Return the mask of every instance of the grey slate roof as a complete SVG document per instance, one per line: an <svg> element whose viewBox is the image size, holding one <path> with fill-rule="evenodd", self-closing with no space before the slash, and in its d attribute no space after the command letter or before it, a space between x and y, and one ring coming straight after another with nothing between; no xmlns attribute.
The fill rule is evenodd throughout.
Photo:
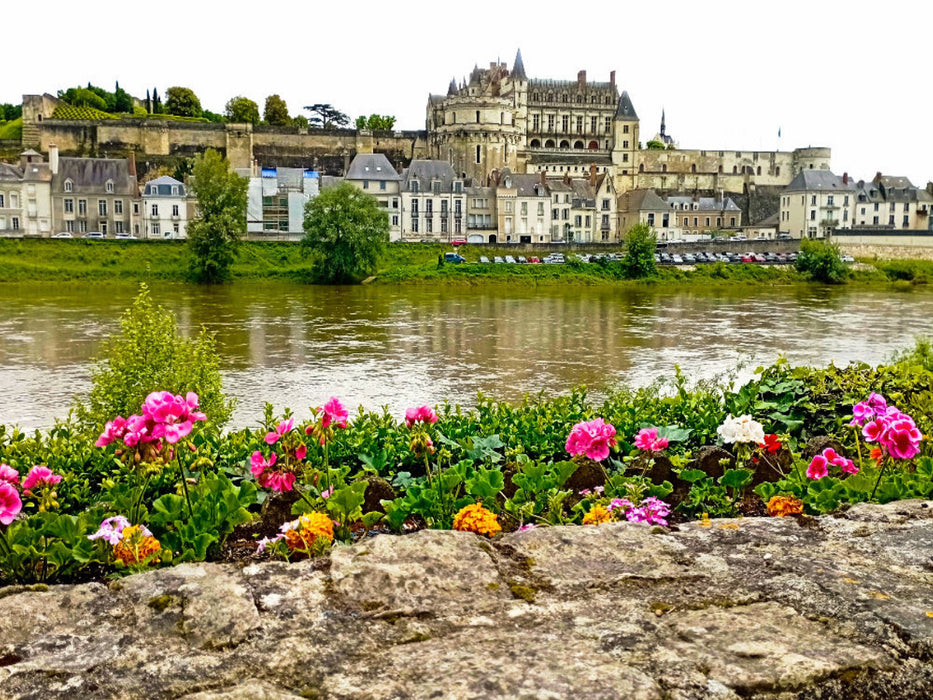
<svg viewBox="0 0 933 700"><path fill-rule="evenodd" d="M410 191L412 181L416 179L422 192L430 192L433 181L440 181L442 192L451 192L453 188L453 181L458 179L450 164L446 161L440 160L413 160L408 168L404 170L401 176L403 191Z"/></svg>
<svg viewBox="0 0 933 700"><path fill-rule="evenodd" d="M113 181L115 194L136 195L136 178L129 173L129 160L122 159L62 157L59 161L59 173L52 178L54 191L62 191L64 182L69 179L73 182L73 192L104 192L107 180Z"/></svg>
<svg viewBox="0 0 933 700"><path fill-rule="evenodd" d="M21 169L17 167L7 163L0 162L0 181L21 181L23 178L23 173Z"/></svg>
<svg viewBox="0 0 933 700"><path fill-rule="evenodd" d="M527 80L527 77L523 63L520 49L518 49L511 74L511 77L516 79Z"/></svg>
<svg viewBox="0 0 933 700"><path fill-rule="evenodd" d="M517 190L517 196L524 197L545 196L549 196L548 185L541 186L540 175L535 174L513 173L507 168L504 168L500 180L500 186L505 187L506 178L511 178L511 188Z"/></svg>
<svg viewBox="0 0 933 700"><path fill-rule="evenodd" d="M629 95L627 91L623 91L619 99L616 114L617 118L628 120L637 120L638 117L635 111Z"/></svg>
<svg viewBox="0 0 933 700"><path fill-rule="evenodd" d="M697 204L695 211L739 211L740 209L731 198L727 198L723 201L713 197L700 197L696 198L688 196L669 196L666 201L670 207L682 210L684 204L688 205L686 210L693 210L693 203Z"/></svg>
<svg viewBox="0 0 933 700"><path fill-rule="evenodd" d="M648 211L668 211L670 208L669 204L659 197L653 189L638 189L629 191L620 196L619 206L620 210L625 212Z"/></svg>
<svg viewBox="0 0 933 700"><path fill-rule="evenodd" d="M812 190L835 191L856 191L856 184L850 179L848 184L843 184L842 178L825 169L806 169L797 174L787 187L785 191L808 191Z"/></svg>
<svg viewBox="0 0 933 700"><path fill-rule="evenodd" d="M370 154L357 154L352 161L344 179L349 180L390 181L400 181L401 177L396 171L384 154L378 153Z"/></svg>
<svg viewBox="0 0 933 700"><path fill-rule="evenodd" d="M145 189L146 196L172 196L172 187L179 187L178 194L173 196L185 196L185 188L184 184L169 176L162 176L147 183Z"/></svg>

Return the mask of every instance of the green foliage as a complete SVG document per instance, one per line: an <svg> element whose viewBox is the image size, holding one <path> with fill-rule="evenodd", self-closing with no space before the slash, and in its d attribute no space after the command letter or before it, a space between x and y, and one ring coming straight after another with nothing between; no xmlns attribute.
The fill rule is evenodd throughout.
<svg viewBox="0 0 933 700"><path fill-rule="evenodd" d="M7 121L13 121L22 118L22 104L0 103L0 122Z"/></svg>
<svg viewBox="0 0 933 700"><path fill-rule="evenodd" d="M249 521L253 518L248 509L256 503L257 488L253 482L245 481L236 486L225 476L217 474L204 474L189 491L193 511L189 518L185 498L177 493L166 494L154 501L149 520L153 533L163 546L172 550L174 563L205 560L212 548L217 551L235 527Z"/></svg>
<svg viewBox="0 0 933 700"><path fill-rule="evenodd" d="M104 343L102 359L92 371L92 387L85 402L76 404L76 414L80 424L92 434L100 432L106 422L118 415L125 417L138 412L145 398L152 391L168 391L184 395L191 390L199 395L201 410L207 414L209 422L219 427L225 423L232 412L233 402L226 400L222 392L219 357L215 348L213 336L203 330L195 339L185 339L178 334L176 319L170 312L154 304L146 284L141 286L139 294L121 319L121 332Z"/></svg>
<svg viewBox="0 0 933 700"><path fill-rule="evenodd" d="M64 91L59 91L58 94L59 99L71 105L79 107L90 107L102 111L108 111L108 105L107 100L95 91L90 84L87 88L79 87L70 88Z"/></svg>
<svg viewBox="0 0 933 700"><path fill-rule="evenodd" d="M291 120L294 126L300 129L307 129L309 126L309 122L308 118L303 115L297 115Z"/></svg>
<svg viewBox="0 0 933 700"><path fill-rule="evenodd" d="M184 87L174 86L167 89L166 94L166 100L164 110L166 113L179 116L196 117L200 117L202 113L202 109L200 101L192 89ZM157 113L161 110L156 109L154 104L153 112ZM156 93L154 93L154 103L158 98Z"/></svg>
<svg viewBox="0 0 933 700"><path fill-rule="evenodd" d="M636 279L654 276L657 271L654 257L657 241L656 234L648 224L640 223L635 225L627 232L625 240L625 257L621 263L627 279Z"/></svg>
<svg viewBox="0 0 933 700"><path fill-rule="evenodd" d="M325 103L317 103L303 108L313 115L309 118L309 125L315 128L328 129L346 127L350 122L349 117L329 104Z"/></svg>
<svg viewBox="0 0 933 700"><path fill-rule="evenodd" d="M837 244L816 240L804 239L801 243L801 250L795 262L795 268L800 272L807 273L815 281L831 284L838 284L844 282L848 276L848 271L841 259L841 255Z"/></svg>
<svg viewBox="0 0 933 700"><path fill-rule="evenodd" d="M68 104L59 104L55 108L52 114L52 119L73 120L93 120L116 119L113 115L91 106L81 105L77 106Z"/></svg>
<svg viewBox="0 0 933 700"><path fill-rule="evenodd" d="M270 125L275 126L289 126L291 123L286 102L277 94L273 94L266 98L264 109L264 121Z"/></svg>
<svg viewBox="0 0 933 700"><path fill-rule="evenodd" d="M22 137L22 127L23 123L21 117L20 117L7 122L0 121L0 139L20 140Z"/></svg>
<svg viewBox="0 0 933 700"><path fill-rule="evenodd" d="M225 116L228 121L238 123L247 123L255 125L259 123L260 119L258 104L251 99L241 96L232 97L226 104L225 109Z"/></svg>
<svg viewBox="0 0 933 700"><path fill-rule="evenodd" d="M367 117L362 115L356 119L355 124L356 128L361 130L366 129L374 131L379 130L391 130L394 126L396 120L394 116L386 115L372 114Z"/></svg>
<svg viewBox="0 0 933 700"><path fill-rule="evenodd" d="M305 210L303 248L313 256L316 277L319 281L331 283L345 283L358 282L374 271L378 258L389 239L389 222L387 213L380 209L376 199L348 183L343 183L337 187L325 190L307 203Z"/></svg>
<svg viewBox="0 0 933 700"><path fill-rule="evenodd" d="M231 171L228 161L213 149L209 149L196 157L192 169L191 189L198 201L196 217L188 224L187 233L188 246L191 253L191 271L194 278L202 282L220 282L229 278L236 244L246 232L246 217L248 180Z"/></svg>
<svg viewBox="0 0 933 700"><path fill-rule="evenodd" d="M647 150L666 150L667 147L665 145L662 141L652 139L647 142L646 146Z"/></svg>

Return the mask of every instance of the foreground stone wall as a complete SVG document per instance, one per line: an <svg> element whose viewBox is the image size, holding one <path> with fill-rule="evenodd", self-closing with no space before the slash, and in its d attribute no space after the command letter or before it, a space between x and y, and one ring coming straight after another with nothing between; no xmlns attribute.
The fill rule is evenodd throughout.
<svg viewBox="0 0 933 700"><path fill-rule="evenodd" d="M4 698L185 698L203 700L226 698L611 698L673 700L921 698L933 696L933 503L908 501L881 506L859 505L841 517L719 520L662 528L626 523L599 526L542 528L491 541L466 533L428 530L404 537L381 536L335 550L324 561L295 563L189 564L125 578L107 586L97 583L40 590L0 589L0 695Z"/></svg>

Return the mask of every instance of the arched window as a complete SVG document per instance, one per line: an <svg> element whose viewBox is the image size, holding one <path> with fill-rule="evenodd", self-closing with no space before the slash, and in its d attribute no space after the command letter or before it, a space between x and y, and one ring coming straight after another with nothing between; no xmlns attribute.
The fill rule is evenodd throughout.
<svg viewBox="0 0 933 700"><path fill-rule="evenodd" d="M72 181L69 179L64 182L64 191L67 192L72 192L73 190L73 185Z"/></svg>
<svg viewBox="0 0 933 700"><path fill-rule="evenodd" d="M662 164L662 172L666 173L667 171L667 164Z"/></svg>
<svg viewBox="0 0 933 700"><path fill-rule="evenodd" d="M723 166L720 164L718 167L718 173L721 174L723 173Z"/></svg>
<svg viewBox="0 0 933 700"><path fill-rule="evenodd" d="M777 166L775 168L775 176L780 176L780 168L781 167Z"/></svg>
<svg viewBox="0 0 933 700"><path fill-rule="evenodd" d="M529 145L533 148L537 148L541 145L539 139L532 139Z"/></svg>
<svg viewBox="0 0 933 700"><path fill-rule="evenodd" d="M597 142L595 141L590 141L588 145L588 149L591 150L597 150L599 146Z"/></svg>
<svg viewBox="0 0 933 700"><path fill-rule="evenodd" d="M696 173L697 171L697 167L695 163L691 165L691 171L692 173Z"/></svg>
<svg viewBox="0 0 933 700"><path fill-rule="evenodd" d="M645 171L645 167L643 163L639 165L639 172L642 173Z"/></svg>
<svg viewBox="0 0 933 700"><path fill-rule="evenodd" d="M555 146L555 141L552 139L547 139L545 143L545 147L548 148L554 148Z"/></svg>
<svg viewBox="0 0 933 700"><path fill-rule="evenodd" d="M583 141L579 140L576 140L573 145L574 149L583 149L584 145Z"/></svg>
<svg viewBox="0 0 933 700"><path fill-rule="evenodd" d="M757 168L757 175L759 175L759 177L762 173L762 169L760 165Z"/></svg>
<svg viewBox="0 0 933 700"><path fill-rule="evenodd" d="M597 102L597 96L595 95L594 94L591 98L591 102L592 104L596 104Z"/></svg>
<svg viewBox="0 0 933 700"><path fill-rule="evenodd" d="M733 174L737 174L737 166L734 165L733 168Z"/></svg>
<svg viewBox="0 0 933 700"><path fill-rule="evenodd" d="M570 145L569 141L565 140L561 140L563 141L560 141L560 148L565 149L569 149Z"/></svg>
<svg viewBox="0 0 933 700"><path fill-rule="evenodd" d="M578 94L576 96L576 103L582 103L583 99L582 95Z"/></svg>
<svg viewBox="0 0 933 700"><path fill-rule="evenodd" d="M569 96L565 93L561 95L561 102L565 103L568 102Z"/></svg>

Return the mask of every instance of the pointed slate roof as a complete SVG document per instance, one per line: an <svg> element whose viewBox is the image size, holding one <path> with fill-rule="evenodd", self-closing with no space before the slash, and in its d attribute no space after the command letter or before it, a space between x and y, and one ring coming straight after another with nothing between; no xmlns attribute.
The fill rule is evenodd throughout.
<svg viewBox="0 0 933 700"><path fill-rule="evenodd" d="M520 49L518 49L511 74L512 79L516 79L527 80L527 76L524 67Z"/></svg>
<svg viewBox="0 0 933 700"><path fill-rule="evenodd" d="M627 91L623 91L619 99L616 114L616 118L631 120L637 120L638 118L628 93Z"/></svg>
<svg viewBox="0 0 933 700"><path fill-rule="evenodd" d="M447 95L449 96L456 95L458 91L456 81L453 77L450 82Z"/></svg>

